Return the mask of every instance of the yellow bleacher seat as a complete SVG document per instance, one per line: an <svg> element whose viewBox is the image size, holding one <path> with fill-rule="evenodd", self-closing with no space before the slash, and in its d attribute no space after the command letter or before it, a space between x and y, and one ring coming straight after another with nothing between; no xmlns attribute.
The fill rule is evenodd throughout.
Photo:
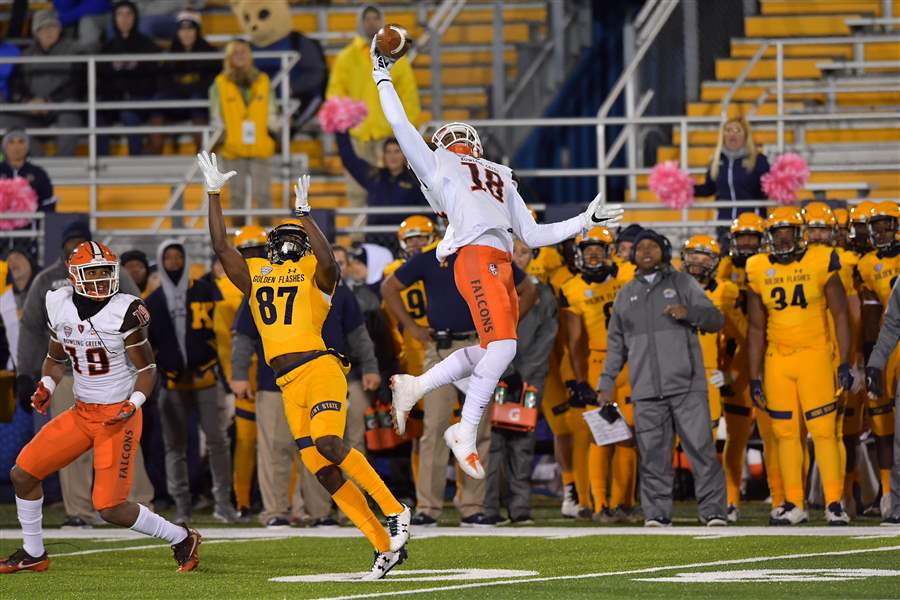
<svg viewBox="0 0 900 600"><path fill-rule="evenodd" d="M816 65L821 60L813 59L785 58L783 62L785 79L817 79L821 77L821 72ZM715 71L717 80L736 80L749 61L748 59L738 59L727 58L716 60ZM746 80L774 80L777 76L776 60L762 59L751 68Z"/></svg>
<svg viewBox="0 0 900 600"><path fill-rule="evenodd" d="M806 14L821 14L858 12L876 16L882 16L882 0L761 0L761 11L763 15ZM893 0L893 15L900 14L900 1Z"/></svg>
<svg viewBox="0 0 900 600"><path fill-rule="evenodd" d="M801 37L824 36L841 36L850 34L850 30L846 23L846 19L864 16L860 13L855 11L853 13L803 16L753 16L745 18L745 31L747 37Z"/></svg>
<svg viewBox="0 0 900 600"><path fill-rule="evenodd" d="M771 100L758 106L750 103L736 102L729 103L727 111L729 117L748 115L752 110L754 114L761 116L777 115L777 104ZM715 102L711 103L701 102L692 102L688 104L687 116L719 116L721 113L721 104ZM784 105L785 112L798 111L803 108L803 104L799 102L785 102Z"/></svg>

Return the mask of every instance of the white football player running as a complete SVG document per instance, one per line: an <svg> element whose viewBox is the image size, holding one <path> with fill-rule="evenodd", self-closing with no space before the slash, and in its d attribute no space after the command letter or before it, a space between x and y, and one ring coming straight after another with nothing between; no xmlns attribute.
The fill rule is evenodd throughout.
<svg viewBox="0 0 900 600"><path fill-rule="evenodd" d="M65 373L65 362L72 362L75 406L52 418L21 451L9 476L15 488L17 513L23 531L23 547L0 561L0 573L48 570L50 562L43 544L42 527L43 480L91 449L94 453L93 505L104 520L166 541L173 547L178 573L196 569L201 535L195 530L171 523L144 506L127 500L142 429L142 405L153 390L156 378L155 363L145 332L151 316L140 298L119 292L119 266L117 257L103 244L87 241L78 246L67 261L71 285L47 293L46 302L50 340L41 378L31 399L35 410L46 415L51 396Z"/></svg>
<svg viewBox="0 0 900 600"><path fill-rule="evenodd" d="M460 422L446 430L444 437L464 472L474 478L484 478L484 470L476 451L476 429L499 379L515 355L518 300L512 275L511 256L514 234L532 248L557 244L597 225L613 228L621 222L624 211L620 206L606 206L599 194L582 214L561 222L538 225L518 192L512 172L508 167L484 159L482 145L476 130L466 123L449 123L438 129L431 140L438 149L432 151L409 121L392 83L389 71L394 61L381 55L373 39L371 50L373 77L379 92L382 109L433 211L449 220L445 236L437 248L437 259L442 261L455 254L454 275L457 287L467 303L480 338L480 344L458 350L421 376L395 375L392 379L394 423L401 434L404 430L407 414L425 393L468 376L470 380Z"/></svg>

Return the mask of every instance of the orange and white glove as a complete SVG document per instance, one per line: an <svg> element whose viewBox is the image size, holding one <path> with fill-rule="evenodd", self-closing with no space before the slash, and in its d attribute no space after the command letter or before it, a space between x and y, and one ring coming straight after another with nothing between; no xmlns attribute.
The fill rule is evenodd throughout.
<svg viewBox="0 0 900 600"><path fill-rule="evenodd" d="M106 421L105 424L109 426L118 424L128 420L132 417L146 400L146 396L141 391L134 391L129 399L122 404L119 413L114 417Z"/></svg>
<svg viewBox="0 0 900 600"><path fill-rule="evenodd" d="M39 414L47 416L48 412L48 405L56 386L56 382L49 376L43 376L39 382L35 391L31 397L31 405Z"/></svg>

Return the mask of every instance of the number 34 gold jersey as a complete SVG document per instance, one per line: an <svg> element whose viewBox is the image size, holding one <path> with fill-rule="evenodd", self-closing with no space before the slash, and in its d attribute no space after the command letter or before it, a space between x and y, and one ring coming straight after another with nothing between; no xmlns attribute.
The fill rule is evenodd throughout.
<svg viewBox="0 0 900 600"><path fill-rule="evenodd" d="M809 246L800 259L787 264L774 263L767 254L755 255L748 260L746 265L747 281L751 290L759 295L767 311L767 343L793 349L830 347L831 336L828 324L825 286L832 273L839 271L841 266L837 252L833 248L822 246Z"/></svg>
<svg viewBox="0 0 900 600"><path fill-rule="evenodd" d="M306 255L299 260L275 264L264 258L251 258L247 260L251 278L250 310L262 340L266 363L271 363L272 358L286 354L327 349L322 337L322 328L330 309L331 295L319 289L315 281L316 259L313 255Z"/></svg>

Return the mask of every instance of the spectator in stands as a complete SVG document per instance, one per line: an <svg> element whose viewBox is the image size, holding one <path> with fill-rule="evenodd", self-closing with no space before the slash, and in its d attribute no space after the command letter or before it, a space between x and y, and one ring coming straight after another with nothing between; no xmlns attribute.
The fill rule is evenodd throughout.
<svg viewBox="0 0 900 600"><path fill-rule="evenodd" d="M216 295L215 284L204 278L192 280L189 274L189 262L183 245L174 240L165 240L158 248L157 263L160 267L161 286L145 300L151 316L149 336L156 353L156 365L166 387L161 393L160 409L166 456L167 488L176 505L175 523L184 523L190 520L192 508L186 456L189 414L193 410L197 411L200 425L205 433L212 479L212 490L215 503L214 518L226 523L238 522L238 515L231 503L232 476L230 446L227 432L225 399L217 384L216 369L218 361L215 347L212 309Z"/></svg>
<svg viewBox="0 0 900 600"><path fill-rule="evenodd" d="M490 453L488 458L485 497L485 518L488 523L497 524L504 522L500 515L501 503L506 505L510 522L514 524L531 524L530 483L535 443L535 433L492 427ZM533 282L538 290L538 302L519 322L517 327L518 343L516 355L502 379L508 386L510 402L520 398L525 385L535 388L537 403L543 398L544 383L549 367L548 358L555 340L559 324L556 298L551 287L533 278ZM525 273L534 256L532 249L519 240L515 240L513 256L516 265Z"/></svg>
<svg viewBox="0 0 900 600"><path fill-rule="evenodd" d="M715 195L716 200L732 201L741 200L764 200L765 196L762 190L760 180L770 169L766 156L757 150L748 121L742 118L734 118L726 121L721 128L716 148L707 171L704 183L694 187L695 196L708 196ZM758 212L761 216L765 216L764 208L756 209L749 206L718 209L717 219L731 221L744 212Z"/></svg>
<svg viewBox="0 0 900 600"><path fill-rule="evenodd" d="M377 244L356 242L347 252L347 268L341 271L347 276L345 281L356 292L357 287L364 286L371 290L376 300L380 297L380 286L385 267L393 261L393 256L388 249ZM367 303L361 301L364 307Z"/></svg>
<svg viewBox="0 0 900 600"><path fill-rule="evenodd" d="M159 279L151 277L151 271L147 256L143 251L135 249L124 252L120 255L120 264L129 274L140 290L141 298L146 299L159 285Z"/></svg>
<svg viewBox="0 0 900 600"><path fill-rule="evenodd" d="M247 177L251 179L252 196L259 208L271 208L271 168L269 161L275 150L275 143L268 129L277 129L277 115L275 101L275 94L271 93L269 77L255 67L250 46L246 41L234 40L226 45L223 69L209 89L210 111L210 121L218 126L224 126L224 143L220 152L225 171L234 170L238 173L229 180L230 206L234 208L243 208L248 201L246 197ZM270 220L262 217L259 222L264 225Z"/></svg>
<svg viewBox="0 0 900 600"><path fill-rule="evenodd" d="M22 64L17 66L10 81L10 99L13 103L33 105L33 110L28 112L10 112L0 117L0 128L55 127L79 127L82 123L82 117L78 112L64 111L41 111L39 105L45 103L82 101L83 97L84 75L83 63L67 62L56 63ZM82 52L81 46L73 40L62 38L60 22L54 10L40 10L33 16L32 25L33 40L22 52L23 57L46 57L76 55ZM60 156L74 156L78 140L77 136L66 135L58 137L56 154ZM31 149L36 154L40 153L40 146Z"/></svg>
<svg viewBox="0 0 900 600"><path fill-rule="evenodd" d="M158 68L153 61L117 61L99 63L98 89L100 98L105 101L138 101L151 99L155 96L158 80L156 76ZM101 48L100 53L120 55L137 54L155 54L161 52L161 48L152 40L138 30L139 22L139 11L132 0L120 0L113 5L112 36ZM146 120L146 114L133 109L118 110L119 118L124 126L139 126ZM128 148L130 157L140 155L143 151L141 134L128 135ZM98 136L98 154L108 154L109 146L108 136ZM111 123L113 111L104 111L99 113L104 123ZM159 153L160 147L147 148L152 153Z"/></svg>
<svg viewBox="0 0 900 600"><path fill-rule="evenodd" d="M47 351L49 335L45 298L47 292L70 284L67 262L69 256L79 244L92 238L87 222L75 221L64 229L60 242L62 250L59 260L40 271L34 279L24 301L17 350L17 370L16 387L19 404L31 413L30 398L41 376L42 365ZM59 471L59 476L66 516L62 526L80 528L91 527L96 513L91 500L92 472L92 453L89 451ZM73 381L70 362L66 366L66 374L57 386L51 399L50 416L54 416L74 406ZM144 504L152 502L153 490L144 468L143 453L138 453L134 482L128 499ZM120 273L120 290L126 294L139 295L137 287L127 273ZM45 417L39 424L46 422Z"/></svg>
<svg viewBox="0 0 900 600"><path fill-rule="evenodd" d="M176 17L189 6L188 0L133 0L142 17L139 26L140 32L152 39L169 39L175 34L177 21Z"/></svg>
<svg viewBox="0 0 900 600"><path fill-rule="evenodd" d="M726 526L726 490L723 470L717 459L715 444L711 434L706 375L697 331L714 332L722 328L725 319L693 277L671 267L671 245L664 236L648 229L637 235L631 255L638 274L617 293L608 327L608 349L598 395L601 405L611 402L616 380L627 360L634 407L634 429L640 456L641 506L645 515L645 527L671 527L673 492L672 452L676 431L692 465L701 522L707 525Z"/></svg>
<svg viewBox="0 0 900 600"><path fill-rule="evenodd" d="M382 145L382 168L359 157L354 150L349 133L339 133L335 134L342 163L349 174L367 193L366 205L370 207L405 206L425 206L426 202L415 174L408 168L406 159L396 139L392 137L386 139ZM368 216L367 225L399 225L405 216L404 212L395 214L373 214ZM383 234L369 234L366 239L373 242L384 238Z"/></svg>
<svg viewBox="0 0 900 600"><path fill-rule="evenodd" d="M0 62L0 101L7 102L10 100L10 93L9 84L13 74L15 66L11 63L4 63ZM9 57L16 57L20 55L20 51L18 47L5 41L0 41L0 58Z"/></svg>
<svg viewBox="0 0 900 600"><path fill-rule="evenodd" d="M11 284L0 297L0 315L5 333L9 357L5 369L16 372L16 349L18 344L19 330L19 323L27 294L32 282L40 269L33 255L24 246L15 246L8 254L6 258L8 269L8 274Z"/></svg>
<svg viewBox="0 0 900 600"><path fill-rule="evenodd" d="M174 61L163 64L157 98L164 100L207 100L210 88L218 72L219 67L217 61ZM203 36L201 29L201 16L198 12L184 11L177 15L177 28L171 40L170 53L179 54L218 52ZM167 121L189 121L194 125L204 125L208 123L208 107L171 109L154 117L153 121L161 124ZM202 143L202 135L194 134L195 147L199 150ZM162 136L160 135L158 145L162 146Z"/></svg>
<svg viewBox="0 0 900 600"><path fill-rule="evenodd" d="M362 123L351 131L356 154L370 164L377 164L385 141L393 134L382 110L377 90L370 74L372 68L370 54L371 39L384 24L383 14L376 4L366 4L360 12L359 33L338 55L332 67L326 97L347 97L365 102L368 108L368 115ZM393 82L410 121L415 124L420 116L420 105L417 85L410 64L406 58L402 58L392 67L391 74ZM368 192L349 176L348 181L348 194L352 206L363 206Z"/></svg>
<svg viewBox="0 0 900 600"><path fill-rule="evenodd" d="M21 129L13 129L4 135L1 143L4 159L0 166L0 179L9 179L17 177L25 178L38 197L38 210L46 213L55 212L57 201L52 183L47 173L44 169L28 160L30 143L29 136Z"/></svg>
<svg viewBox="0 0 900 600"><path fill-rule="evenodd" d="M53 4L59 16L62 25L69 37L76 38L82 46L91 51L96 50L99 46L105 30L109 21L107 16L111 9L110 0L53 0Z"/></svg>

